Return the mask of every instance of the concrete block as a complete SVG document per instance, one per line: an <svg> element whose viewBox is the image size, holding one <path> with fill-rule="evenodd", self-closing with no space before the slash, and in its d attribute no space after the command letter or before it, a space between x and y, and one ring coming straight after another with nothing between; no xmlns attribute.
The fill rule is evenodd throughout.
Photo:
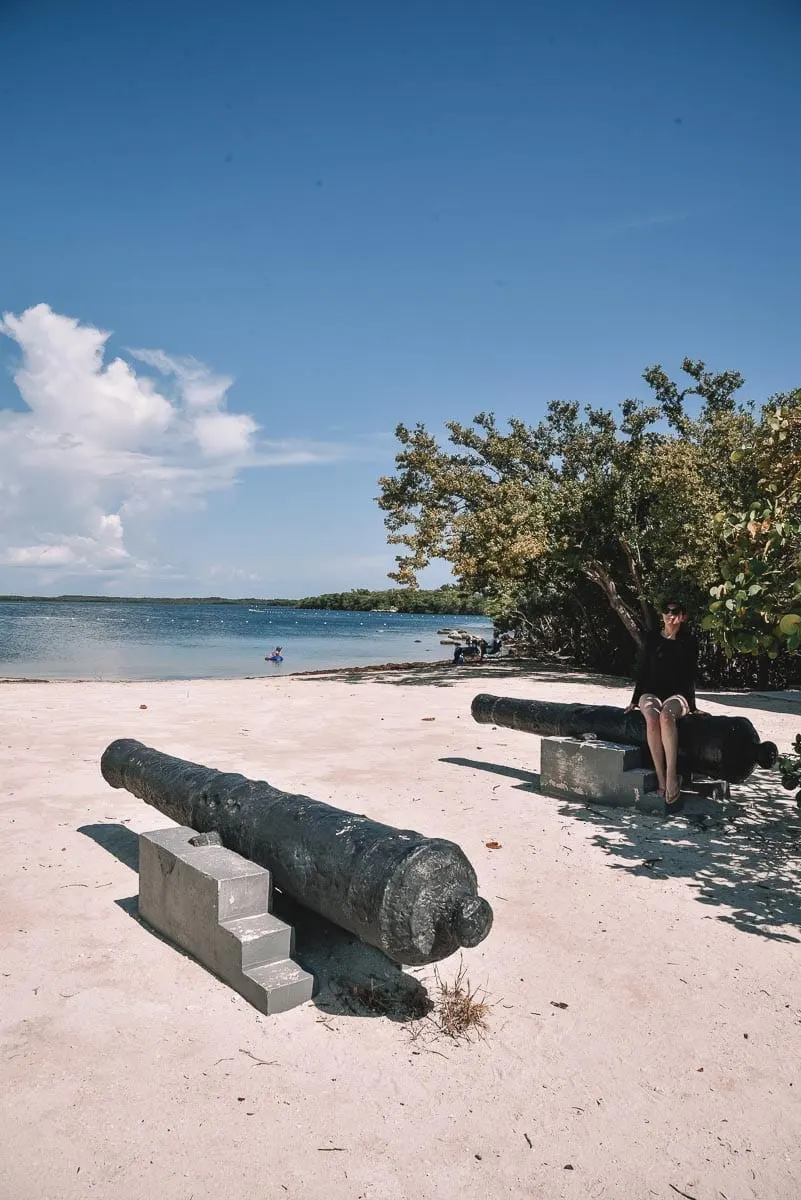
<svg viewBox="0 0 801 1200"><path fill-rule="evenodd" d="M294 962L289 959L256 967L247 972L242 993L248 1000L266 1014L271 1015L286 1011L310 999L311 995L311 977Z"/></svg>
<svg viewBox="0 0 801 1200"><path fill-rule="evenodd" d="M281 1012L312 997L313 978L290 959L294 944L293 929L270 912L271 884L269 872L210 839L199 839L194 830L180 826L139 835L139 912L144 921L193 957L265 1013Z"/></svg>
<svg viewBox="0 0 801 1200"><path fill-rule="evenodd" d="M541 740L540 790L546 794L606 804L633 807L639 806L643 796L655 790L657 781L654 771L642 766L642 752L639 748L596 739L586 741L569 737L548 737Z"/></svg>

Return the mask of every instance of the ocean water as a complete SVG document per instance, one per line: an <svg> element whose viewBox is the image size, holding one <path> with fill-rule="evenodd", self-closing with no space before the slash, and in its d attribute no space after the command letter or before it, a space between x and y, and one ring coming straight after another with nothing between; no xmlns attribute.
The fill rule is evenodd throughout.
<svg viewBox="0 0 801 1200"><path fill-rule="evenodd" d="M248 675L269 675L309 669L413 661L435 661L452 657L452 647L440 645L439 628L465 628L488 636L492 628L486 618L444 615L336 611L206 604L39 602L0 602L0 678L142 680L238 677ZM284 662L278 666L264 661L275 645L283 646Z"/></svg>

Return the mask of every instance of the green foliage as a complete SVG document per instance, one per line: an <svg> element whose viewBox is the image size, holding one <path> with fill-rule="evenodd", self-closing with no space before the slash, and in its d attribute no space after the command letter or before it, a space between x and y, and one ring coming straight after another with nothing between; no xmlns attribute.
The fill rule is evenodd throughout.
<svg viewBox="0 0 801 1200"><path fill-rule="evenodd" d="M463 615L483 615L485 610L484 597L474 594L470 595L454 586L444 585L436 590L424 590L417 588L398 588L376 591L360 588L341 593L333 593L304 598L293 603L296 608L359 611L394 611L406 613L421 613Z"/></svg>
<svg viewBox="0 0 801 1200"><path fill-rule="evenodd" d="M626 399L616 412L565 401L550 402L545 419L532 426L513 418L503 430L492 413L480 413L470 425L448 422L448 445L443 447L423 425L397 428L396 474L379 480L389 542L404 547L391 578L408 587L433 557L448 560L463 588L487 596L487 611L503 624L524 629L533 646L602 664L627 663L655 618L653 604L668 593L681 595L692 607L701 607L715 578L721 535L713 515L732 506L753 474L751 463L730 464L732 452L750 437L755 422L748 407L736 404L735 393L744 381L736 372L712 373L700 362L686 358L681 366L690 382L681 390L658 365L643 373L652 393L648 402Z"/></svg>
<svg viewBox="0 0 801 1200"><path fill-rule="evenodd" d="M801 648L801 389L770 399L750 437L732 452L730 458L737 471L747 470L754 481L747 494L747 503L736 504L715 515L723 549L719 577L711 591L712 601L703 624L730 654L736 651L752 655L767 654L771 660L786 652L796 654Z"/></svg>
<svg viewBox="0 0 801 1200"><path fill-rule="evenodd" d="M778 766L781 776L782 785L789 790L801 787L801 734L797 734L790 753L779 757Z"/></svg>

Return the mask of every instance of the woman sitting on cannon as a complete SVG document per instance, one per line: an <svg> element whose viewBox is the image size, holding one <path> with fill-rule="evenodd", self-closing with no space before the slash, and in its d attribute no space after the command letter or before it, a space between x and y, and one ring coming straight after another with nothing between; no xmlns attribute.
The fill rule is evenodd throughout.
<svg viewBox="0 0 801 1200"><path fill-rule="evenodd" d="M646 722L647 740L658 782L659 792L665 797L666 811L677 812L682 808L681 792L682 780L677 774L678 738L677 722L688 714L696 712L695 683L697 668L697 643L693 635L686 629L687 611L683 603L668 599L662 606L663 630L648 634L638 664L634 694L626 711L640 710Z"/></svg>

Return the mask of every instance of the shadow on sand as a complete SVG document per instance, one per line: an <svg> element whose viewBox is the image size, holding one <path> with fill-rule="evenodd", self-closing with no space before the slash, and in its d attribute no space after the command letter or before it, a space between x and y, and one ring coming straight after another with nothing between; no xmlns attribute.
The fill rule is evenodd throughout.
<svg viewBox="0 0 801 1200"><path fill-rule="evenodd" d="M660 879L685 879L700 903L718 911L714 917L742 931L781 941L801 943L801 937L786 931L783 926L801 927L801 816L792 797L782 788L775 773L757 770L746 783L733 788L731 801L717 802L686 793L685 814L670 821L635 811L542 797L542 803L561 805L558 812L595 827L591 841L609 857L611 868ZM471 759L450 758L440 760L518 779L521 791L536 792L540 778L531 772Z"/></svg>
<svg viewBox="0 0 801 1200"><path fill-rule="evenodd" d="M611 857L613 869L687 880L700 904L725 910L715 913L716 918L742 931L781 941L801 942L801 937L787 932L781 926L801 927L801 817L793 799L782 789L775 773L756 771L746 783L733 788L730 802L695 799L687 801L684 817L669 821L625 811L587 808L576 813L575 806L567 805L561 810L597 827L592 840Z"/></svg>
<svg viewBox="0 0 801 1200"><path fill-rule="evenodd" d="M479 684L521 678L529 678L537 682L568 682L572 684L618 687L630 687L629 681L620 677L594 674L555 663L546 663L532 659L488 659L482 664L464 663L456 667L452 662L387 664L368 667L338 668L294 673L291 678L317 681L355 683L368 682L403 686L452 687L456 683L467 679Z"/></svg>
<svg viewBox="0 0 801 1200"><path fill-rule="evenodd" d="M516 779L520 781L516 786L521 790L539 793L540 777L539 772L529 772L522 769L509 767L486 761L454 756L440 758L440 762L481 770L506 777Z"/></svg>
<svg viewBox="0 0 801 1200"><path fill-rule="evenodd" d="M382 953L275 890L273 897L273 913L295 927L295 941L293 959L316 979L313 1003L323 1012L332 1016L377 1016L400 1022L409 1022L425 1015L433 1008L427 992L421 983ZM135 872L138 868L139 846L138 835L124 825L112 823L82 825L78 830ZM145 930L186 957L191 957L144 922L139 916L137 895L116 899L115 903Z"/></svg>

